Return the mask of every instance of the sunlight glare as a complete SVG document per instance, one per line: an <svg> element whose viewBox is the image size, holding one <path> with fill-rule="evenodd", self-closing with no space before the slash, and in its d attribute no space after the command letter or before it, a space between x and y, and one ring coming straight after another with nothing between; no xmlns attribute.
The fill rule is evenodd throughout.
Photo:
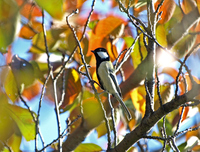
<svg viewBox="0 0 200 152"><path fill-rule="evenodd" d="M163 50L161 50L161 52L158 56L158 66L166 67L170 65L174 60L172 56L168 53Z"/></svg>

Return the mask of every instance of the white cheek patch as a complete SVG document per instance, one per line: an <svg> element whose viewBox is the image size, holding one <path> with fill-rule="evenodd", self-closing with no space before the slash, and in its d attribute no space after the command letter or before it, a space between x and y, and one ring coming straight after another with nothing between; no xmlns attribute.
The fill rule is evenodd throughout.
<svg viewBox="0 0 200 152"><path fill-rule="evenodd" d="M101 56L99 57L103 59L104 58L108 58L108 54L105 52L97 52L98 56Z"/></svg>

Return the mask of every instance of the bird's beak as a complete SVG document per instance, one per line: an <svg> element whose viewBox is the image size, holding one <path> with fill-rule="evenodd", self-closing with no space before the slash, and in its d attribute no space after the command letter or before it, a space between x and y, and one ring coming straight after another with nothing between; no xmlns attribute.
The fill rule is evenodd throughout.
<svg viewBox="0 0 200 152"><path fill-rule="evenodd" d="M91 52L94 53L93 49Z"/></svg>

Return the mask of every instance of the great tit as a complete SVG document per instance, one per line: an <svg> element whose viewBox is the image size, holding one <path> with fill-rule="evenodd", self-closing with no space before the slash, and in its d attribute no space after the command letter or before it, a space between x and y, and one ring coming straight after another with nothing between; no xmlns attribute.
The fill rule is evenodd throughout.
<svg viewBox="0 0 200 152"><path fill-rule="evenodd" d="M90 52L93 52L96 58L96 71L98 80L101 88L110 94L111 94L119 101L127 115L129 121L132 118L130 113L127 108L122 99L122 96L121 91L118 84L116 77L115 71L113 67L112 63L110 60L110 58L106 49L102 48L98 48L93 51Z"/></svg>

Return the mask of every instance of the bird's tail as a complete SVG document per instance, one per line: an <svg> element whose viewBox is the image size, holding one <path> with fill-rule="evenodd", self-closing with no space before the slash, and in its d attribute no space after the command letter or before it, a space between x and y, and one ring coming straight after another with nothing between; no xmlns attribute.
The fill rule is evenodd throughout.
<svg viewBox="0 0 200 152"><path fill-rule="evenodd" d="M132 118L132 117L128 109L121 98L118 94L115 94L114 96L120 103L123 109L126 113L128 120L131 120Z"/></svg>

